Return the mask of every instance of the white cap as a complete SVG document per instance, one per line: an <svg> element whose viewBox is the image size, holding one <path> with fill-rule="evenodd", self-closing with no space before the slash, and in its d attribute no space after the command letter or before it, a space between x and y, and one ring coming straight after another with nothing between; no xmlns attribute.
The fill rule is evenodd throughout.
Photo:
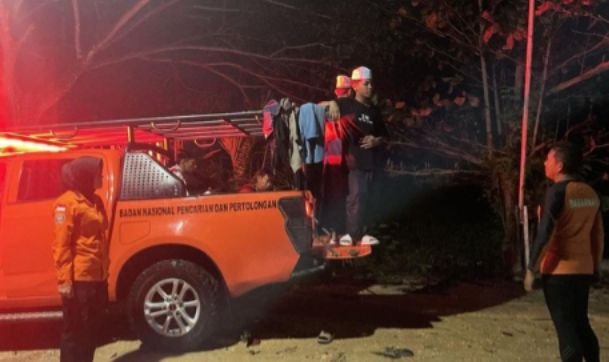
<svg viewBox="0 0 609 362"><path fill-rule="evenodd" d="M366 67L362 66L358 67L359 68L354 69L352 73L351 80L355 80L372 79L372 73L370 69Z"/></svg>
<svg viewBox="0 0 609 362"><path fill-rule="evenodd" d="M338 75L336 78L336 84L335 88L338 89L346 89L351 88L351 80L348 76L344 75Z"/></svg>

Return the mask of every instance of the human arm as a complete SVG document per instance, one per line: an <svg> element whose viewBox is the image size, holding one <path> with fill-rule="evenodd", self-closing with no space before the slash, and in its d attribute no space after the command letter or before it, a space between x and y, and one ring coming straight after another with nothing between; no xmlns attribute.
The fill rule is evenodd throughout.
<svg viewBox="0 0 609 362"><path fill-rule="evenodd" d="M338 104L339 103L334 100L329 100L331 101L323 101L318 103L318 105L324 108L328 119L333 120L340 118L340 108Z"/></svg>
<svg viewBox="0 0 609 362"><path fill-rule="evenodd" d="M388 132L384 122L380 111L376 108L374 115L374 129L372 135L368 135L362 138L360 142L360 146L365 149L369 149L377 147L382 145L387 141Z"/></svg>
<svg viewBox="0 0 609 362"><path fill-rule="evenodd" d="M54 229L53 256L55 265L58 284L58 292L63 297L70 298L73 294L72 284L73 280L73 258L74 258L72 245L74 222L74 212L73 205L67 204L56 204L54 211Z"/></svg>
<svg viewBox="0 0 609 362"><path fill-rule="evenodd" d="M365 149L369 149L377 147L383 143L384 142L384 138L380 136L377 136L369 135L364 137L363 137L360 142L360 147L364 148Z"/></svg>
<svg viewBox="0 0 609 362"><path fill-rule="evenodd" d="M541 220L537 230L537 235L531 249L529 264L527 268L524 280L524 289L527 291L532 291L535 275L539 270L541 261L556 225L556 223L564 206L566 187L566 183L554 184L547 192L541 216Z"/></svg>
<svg viewBox="0 0 609 362"><path fill-rule="evenodd" d="M604 234L602 218L600 210L597 213L591 232L591 248L593 256L594 268L594 272L596 276L600 276L600 267L603 256L604 240Z"/></svg>
<svg viewBox="0 0 609 362"><path fill-rule="evenodd" d="M564 205L566 187L566 183L554 184L548 191L542 210L541 221L538 227L536 238L531 249L530 258L528 269L534 272L538 272L540 263L561 212L562 212Z"/></svg>

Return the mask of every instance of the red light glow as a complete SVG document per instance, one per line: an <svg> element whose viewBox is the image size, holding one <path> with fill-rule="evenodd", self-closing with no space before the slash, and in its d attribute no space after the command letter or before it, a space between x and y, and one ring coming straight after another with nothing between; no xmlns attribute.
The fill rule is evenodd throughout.
<svg viewBox="0 0 609 362"><path fill-rule="evenodd" d="M15 153L38 152L56 152L63 151L68 148L64 146L55 145L42 142L38 142L33 140L25 140L7 137L0 136L0 156L10 155Z"/></svg>

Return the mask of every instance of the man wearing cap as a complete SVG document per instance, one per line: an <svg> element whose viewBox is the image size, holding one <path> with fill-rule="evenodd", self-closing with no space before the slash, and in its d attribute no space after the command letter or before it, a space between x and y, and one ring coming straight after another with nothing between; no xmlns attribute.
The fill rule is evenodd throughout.
<svg viewBox="0 0 609 362"><path fill-rule="evenodd" d="M339 111L336 101L325 102L327 108L334 107L336 112L337 118L333 119L331 113L327 111L327 118L325 123L324 138L324 156L322 197L320 201L320 220L323 225L330 228L340 235L345 233L345 202L347 191L347 171L344 164L343 153L342 137L339 131L338 117ZM336 78L335 93L336 99L352 97L353 93L350 76L344 75L338 75Z"/></svg>
<svg viewBox="0 0 609 362"><path fill-rule="evenodd" d="M366 214L370 206L370 199L375 170L382 167L382 156L381 149L387 133L380 110L372 103L372 73L369 68L361 66L353 70L351 78L351 86L356 96L337 99L340 112L339 126L343 141L345 162L348 169L348 193L346 201L346 233L338 242L342 245L350 245L358 241L362 244L374 245L379 243L378 239L372 236L363 234L367 220Z"/></svg>
<svg viewBox="0 0 609 362"><path fill-rule="evenodd" d="M334 92L337 98L340 98L351 97L353 93L353 91L351 87L351 80L349 76L345 75L338 75L336 78L336 83L335 90Z"/></svg>

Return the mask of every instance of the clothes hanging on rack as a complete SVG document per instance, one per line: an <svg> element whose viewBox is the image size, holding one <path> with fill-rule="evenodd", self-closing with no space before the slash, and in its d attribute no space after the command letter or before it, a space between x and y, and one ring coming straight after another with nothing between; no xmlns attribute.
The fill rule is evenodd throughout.
<svg viewBox="0 0 609 362"><path fill-rule="evenodd" d="M323 107L313 103L305 103L300 108L298 120L301 138L304 164L304 170L306 189L310 190L313 195L316 199L320 199L321 195L324 151L324 134L325 110Z"/></svg>
<svg viewBox="0 0 609 362"><path fill-rule="evenodd" d="M292 187L293 181L292 172L290 166L290 144L289 115L292 110L292 103L289 98L282 98L279 102L272 100L268 102L263 111L263 132L266 138L265 155L263 167L271 170L276 181L280 184L287 184Z"/></svg>
<svg viewBox="0 0 609 362"><path fill-rule="evenodd" d="M290 165L293 175L293 187L302 191L305 187L305 178L303 168L302 149L302 145L299 126L298 117L299 108L294 107L289 114L289 123L288 121L289 131L290 147L289 151L290 159Z"/></svg>

